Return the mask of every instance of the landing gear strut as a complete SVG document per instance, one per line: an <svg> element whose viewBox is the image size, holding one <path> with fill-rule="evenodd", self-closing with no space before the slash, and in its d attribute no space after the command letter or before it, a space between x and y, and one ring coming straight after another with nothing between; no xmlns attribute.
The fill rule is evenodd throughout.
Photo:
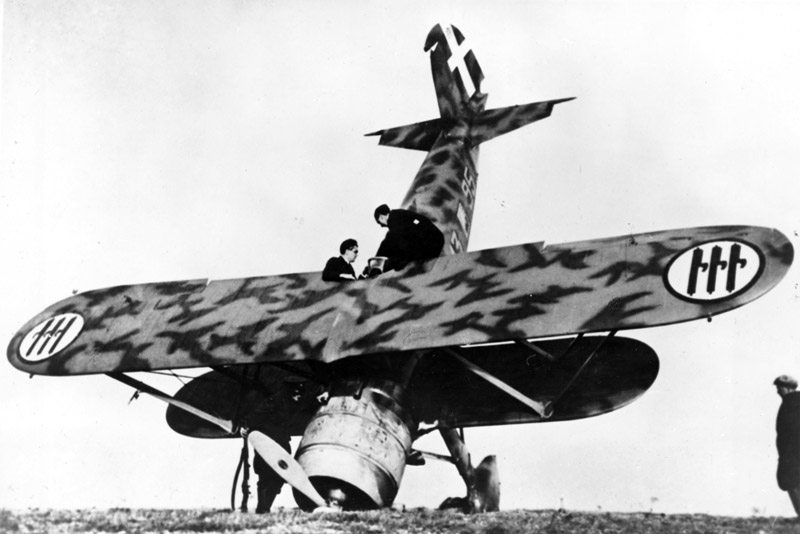
<svg viewBox="0 0 800 534"><path fill-rule="evenodd" d="M477 513L498 511L500 498L500 482L495 455L485 457L476 469L472 467L470 455L465 445L463 437L456 429L440 428L440 433L450 453L452 460L465 483L467 490L467 496L463 498L451 498L444 501L440 508L455 508L460 509L466 513Z"/></svg>

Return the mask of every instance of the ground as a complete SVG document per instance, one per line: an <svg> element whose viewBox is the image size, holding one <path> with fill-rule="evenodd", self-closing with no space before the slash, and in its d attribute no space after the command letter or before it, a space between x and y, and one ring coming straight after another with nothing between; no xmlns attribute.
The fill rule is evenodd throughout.
<svg viewBox="0 0 800 534"><path fill-rule="evenodd" d="M40 510L14 511L0 509L0 533L64 533L81 532L104 533L171 533L175 532L234 533L346 533L359 534L377 532L420 533L480 533L501 534L534 533L560 534L585 533L687 534L740 533L766 534L795 533L800 531L800 522L792 518L762 517L728 517L699 514L685 514L582 512L559 510L522 510L473 515L425 509L385 510L371 512L328 514L308 514L295 510L281 510L269 515L233 513L226 510L156 510L123 508L107 510Z"/></svg>

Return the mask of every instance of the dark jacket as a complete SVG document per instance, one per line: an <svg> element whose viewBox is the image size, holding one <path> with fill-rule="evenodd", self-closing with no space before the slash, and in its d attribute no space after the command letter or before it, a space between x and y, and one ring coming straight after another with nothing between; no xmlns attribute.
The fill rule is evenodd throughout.
<svg viewBox="0 0 800 534"><path fill-rule="evenodd" d="M800 391L795 391L784 395L779 409L776 424L776 442L779 458L778 462L777 479L780 489L785 491L800 487Z"/></svg>
<svg viewBox="0 0 800 534"><path fill-rule="evenodd" d="M333 257L328 260L322 273L322 279L325 281L333 281L335 282L348 281L348 279L339 278L341 274L348 274L355 277L355 272L353 266L342 257L338 255L337 257Z"/></svg>
<svg viewBox="0 0 800 534"><path fill-rule="evenodd" d="M424 216L410 210L396 209L390 212L387 223L388 231L378 250L377 255L388 257L392 262L403 263L416 260L423 260L438 257L444 244L444 236L435 224Z"/></svg>

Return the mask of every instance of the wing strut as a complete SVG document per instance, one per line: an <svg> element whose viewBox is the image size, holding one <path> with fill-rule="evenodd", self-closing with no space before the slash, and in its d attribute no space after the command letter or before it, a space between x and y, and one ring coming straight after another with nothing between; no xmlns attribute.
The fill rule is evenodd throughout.
<svg viewBox="0 0 800 534"><path fill-rule="evenodd" d="M248 442L271 468L290 485L306 496L319 507L328 507L326 503L313 486L301 465L286 451L278 444L264 433L257 431L251 431L246 434ZM163 401L186 411L200 418L215 424L229 433L234 434L239 430L232 422L201 410L160 391L140 381L121 373L106 373L112 378Z"/></svg>
<svg viewBox="0 0 800 534"><path fill-rule="evenodd" d="M465 358L452 349L448 348L444 350L460 362L465 368L522 403L528 407L540 416L545 419L549 418L552 414L552 403L542 403L532 399Z"/></svg>
<svg viewBox="0 0 800 534"><path fill-rule="evenodd" d="M552 354L542 349L533 343L525 339L519 339L514 342L530 350L536 354L543 357L549 362L554 362L557 358Z"/></svg>
<svg viewBox="0 0 800 534"><path fill-rule="evenodd" d="M587 357L583 363L570 380L553 401L549 402L548 404L551 414L555 406L571 387L590 362L609 339L615 336L617 330L609 331L609 334L601 340L595 348Z"/></svg>
<svg viewBox="0 0 800 534"><path fill-rule="evenodd" d="M561 355L557 356L541 348L533 342L527 339L519 339L515 340L515 343L526 348L535 354L543 357L548 363L552 363L566 356L572 349L574 345L584 337L584 333L580 333L572 339L568 347L563 352Z"/></svg>
<svg viewBox="0 0 800 534"><path fill-rule="evenodd" d="M128 376L123 373L107 373L108 376L125 384L141 392L152 396L167 403L175 406L218 426L230 434L235 434L237 430L233 422L203 411L187 403L178 400L173 397L154 388L145 383Z"/></svg>

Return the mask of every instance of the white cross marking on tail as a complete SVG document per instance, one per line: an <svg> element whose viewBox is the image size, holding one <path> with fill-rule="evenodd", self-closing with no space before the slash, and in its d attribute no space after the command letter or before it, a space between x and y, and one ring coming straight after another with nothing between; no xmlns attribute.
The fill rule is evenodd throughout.
<svg viewBox="0 0 800 534"><path fill-rule="evenodd" d="M466 41L459 45L450 25L444 25L444 34L451 52L451 56L448 60L448 65L452 71L458 69L467 91L468 97L476 93L476 89L464 60L465 56L470 52L470 48L466 45Z"/></svg>

